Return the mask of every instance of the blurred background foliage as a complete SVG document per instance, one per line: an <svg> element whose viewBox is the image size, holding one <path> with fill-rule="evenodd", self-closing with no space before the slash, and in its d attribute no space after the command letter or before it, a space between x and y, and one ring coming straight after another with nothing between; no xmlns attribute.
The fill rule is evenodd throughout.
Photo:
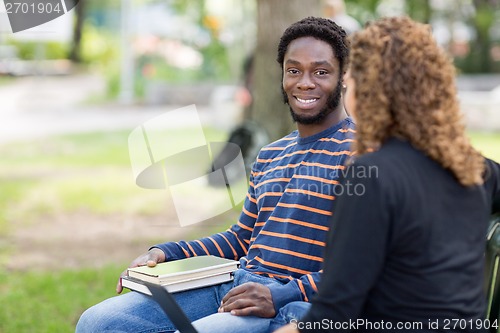
<svg viewBox="0 0 500 333"><path fill-rule="evenodd" d="M214 0L129 0L133 2L134 16L132 31L134 38L132 47L136 74L135 90L138 97L143 97L147 81L161 81L173 83L188 83L207 81L222 83L238 81L241 77L241 64L255 46L255 38L258 1ZM437 40L449 51L461 73L500 73L500 0L346 0L347 13L363 24L380 16L406 14L417 20L428 23L433 27ZM117 0L102 1L96 0L81 1L75 13L74 29L71 42L44 42L43 55L45 59L55 59L68 58L83 65L96 67L105 72L108 79L110 96L117 96L119 89L120 64L116 61L123 51L120 47L120 24L123 1ZM15 47L19 58L28 60L39 58L40 43L7 38L4 43ZM322 15L319 7L317 15Z"/></svg>

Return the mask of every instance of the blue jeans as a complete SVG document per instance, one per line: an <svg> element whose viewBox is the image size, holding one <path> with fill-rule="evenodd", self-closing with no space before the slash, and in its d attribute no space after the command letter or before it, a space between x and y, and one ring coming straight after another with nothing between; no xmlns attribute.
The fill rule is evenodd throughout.
<svg viewBox="0 0 500 333"><path fill-rule="evenodd" d="M256 282L265 285L280 283L274 279L264 277L239 269L235 274L235 278L232 282L214 286L181 292L173 294L179 305L184 311L199 333L248 333L268 332L272 318L263 318L252 316L235 316L228 313L217 313L222 299L231 288L247 282ZM76 333L113 332L157 333L164 332L173 332L177 330L158 304L151 298L136 292L128 292L128 293L108 299L86 310L79 319L76 328Z"/></svg>
<svg viewBox="0 0 500 333"><path fill-rule="evenodd" d="M295 323L301 319L309 310L311 306L311 303L299 301L289 303L280 309L278 314L271 322L269 328L269 332L273 332L279 328L289 323Z"/></svg>

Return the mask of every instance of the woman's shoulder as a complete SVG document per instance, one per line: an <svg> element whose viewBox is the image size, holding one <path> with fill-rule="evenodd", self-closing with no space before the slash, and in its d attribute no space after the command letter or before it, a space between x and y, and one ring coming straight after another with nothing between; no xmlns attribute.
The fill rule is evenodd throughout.
<svg viewBox="0 0 500 333"><path fill-rule="evenodd" d="M410 158L412 154L417 158L418 152L416 155L412 146L407 142L403 141L399 139L393 139L391 138L384 143L380 148L362 155L357 156L353 159L353 163L360 165L387 165L387 168L398 164L397 162L401 160L404 156L405 159Z"/></svg>

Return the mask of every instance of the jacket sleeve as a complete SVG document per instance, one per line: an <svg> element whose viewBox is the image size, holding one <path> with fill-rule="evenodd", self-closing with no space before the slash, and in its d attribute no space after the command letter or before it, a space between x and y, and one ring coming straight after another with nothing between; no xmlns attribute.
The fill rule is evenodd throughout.
<svg viewBox="0 0 500 333"><path fill-rule="evenodd" d="M250 177L249 189L245 199L242 211L238 222L225 231L201 239L189 241L169 242L158 244L152 247L160 248L165 254L167 261L171 261L195 256L212 255L230 259L238 260L247 254L251 237L257 217L257 209L254 191L253 177Z"/></svg>
<svg viewBox="0 0 500 333"><path fill-rule="evenodd" d="M318 292L317 286L318 286L321 273L319 272L315 272L310 274L304 275L298 279L294 279L283 285L270 285L269 287L271 292L275 310L278 314L279 309L291 302L296 301L302 301L309 302L313 296Z"/></svg>

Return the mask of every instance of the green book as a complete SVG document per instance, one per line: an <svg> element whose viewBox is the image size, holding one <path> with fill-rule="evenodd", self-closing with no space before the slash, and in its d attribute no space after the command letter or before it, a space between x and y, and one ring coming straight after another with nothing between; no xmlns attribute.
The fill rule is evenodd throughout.
<svg viewBox="0 0 500 333"><path fill-rule="evenodd" d="M239 262L234 260L222 258L214 256L198 256L189 258L161 263L158 264L154 267L143 266L132 268L128 268L128 276L136 279L163 285L198 279L206 277L211 277L227 273L233 273L239 266Z"/></svg>

